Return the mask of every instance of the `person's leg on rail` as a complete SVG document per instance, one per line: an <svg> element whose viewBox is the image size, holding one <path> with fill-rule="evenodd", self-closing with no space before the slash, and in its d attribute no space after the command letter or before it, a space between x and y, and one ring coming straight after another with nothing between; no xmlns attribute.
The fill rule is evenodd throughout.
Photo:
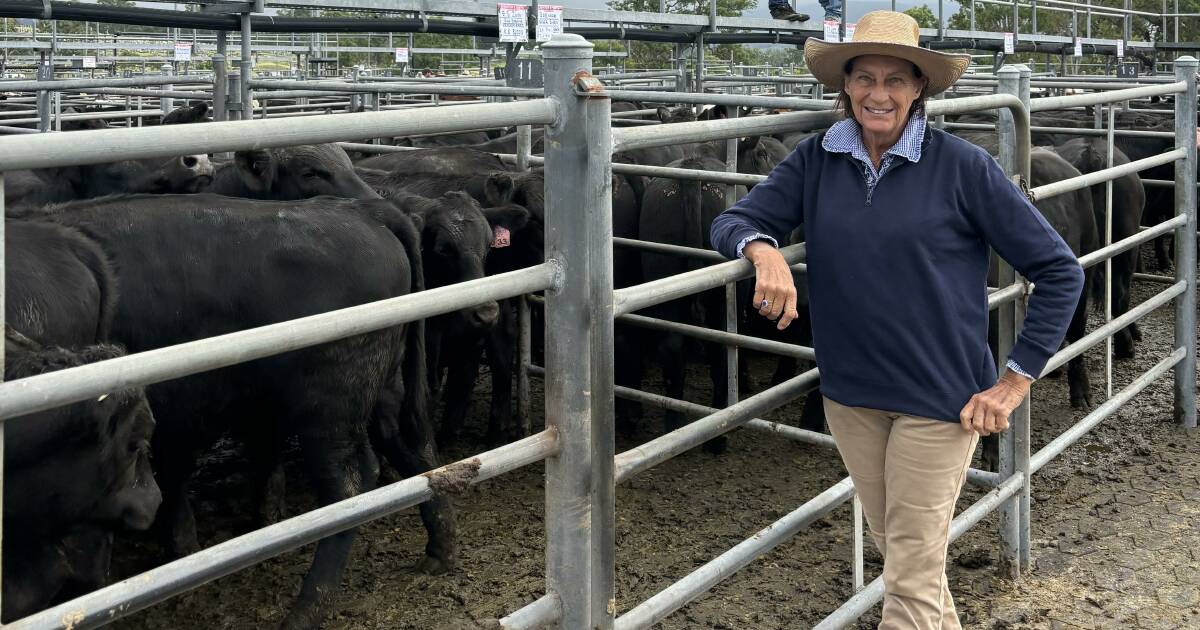
<svg viewBox="0 0 1200 630"><path fill-rule="evenodd" d="M842 0L817 0L824 10L824 19L840 21L842 17Z"/></svg>
<svg viewBox="0 0 1200 630"><path fill-rule="evenodd" d="M792 7L788 0L768 0L768 7L772 18L780 20L798 21L800 22L807 21L811 18L807 14L797 13Z"/></svg>

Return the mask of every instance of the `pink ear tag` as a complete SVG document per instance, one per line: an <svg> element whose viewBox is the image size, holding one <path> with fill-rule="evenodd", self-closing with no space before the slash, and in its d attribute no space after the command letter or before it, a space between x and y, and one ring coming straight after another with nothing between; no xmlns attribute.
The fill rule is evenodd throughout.
<svg viewBox="0 0 1200 630"><path fill-rule="evenodd" d="M491 248L499 248L508 247L511 243L511 235L510 230L502 226L496 226L493 231L494 238L491 244Z"/></svg>

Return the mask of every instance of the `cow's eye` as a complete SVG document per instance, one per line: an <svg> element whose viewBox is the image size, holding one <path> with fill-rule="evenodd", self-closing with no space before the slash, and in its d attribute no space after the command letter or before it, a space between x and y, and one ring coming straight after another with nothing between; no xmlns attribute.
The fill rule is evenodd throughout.
<svg viewBox="0 0 1200 630"><path fill-rule="evenodd" d="M311 170L304 172L303 178L310 179L316 178L320 176L318 172Z"/></svg>

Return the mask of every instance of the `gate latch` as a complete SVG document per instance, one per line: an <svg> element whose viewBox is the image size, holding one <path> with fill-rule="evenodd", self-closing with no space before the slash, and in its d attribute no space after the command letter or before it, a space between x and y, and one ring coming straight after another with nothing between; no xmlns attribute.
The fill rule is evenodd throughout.
<svg viewBox="0 0 1200 630"><path fill-rule="evenodd" d="M577 95L592 98L607 98L604 84L596 77L586 70L581 70L574 75L572 81L575 91Z"/></svg>

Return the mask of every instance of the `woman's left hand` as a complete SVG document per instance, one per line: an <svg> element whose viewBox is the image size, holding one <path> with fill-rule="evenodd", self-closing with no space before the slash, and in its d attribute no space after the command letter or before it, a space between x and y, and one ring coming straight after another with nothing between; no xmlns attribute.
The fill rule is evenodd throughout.
<svg viewBox="0 0 1200 630"><path fill-rule="evenodd" d="M981 437L1002 432L1008 428L1008 419L1011 414L1021 403L1029 393L1031 383L1030 379L1009 370L1000 379L997 384L985 391L975 394L968 402L960 413L960 420L965 431L976 431Z"/></svg>

